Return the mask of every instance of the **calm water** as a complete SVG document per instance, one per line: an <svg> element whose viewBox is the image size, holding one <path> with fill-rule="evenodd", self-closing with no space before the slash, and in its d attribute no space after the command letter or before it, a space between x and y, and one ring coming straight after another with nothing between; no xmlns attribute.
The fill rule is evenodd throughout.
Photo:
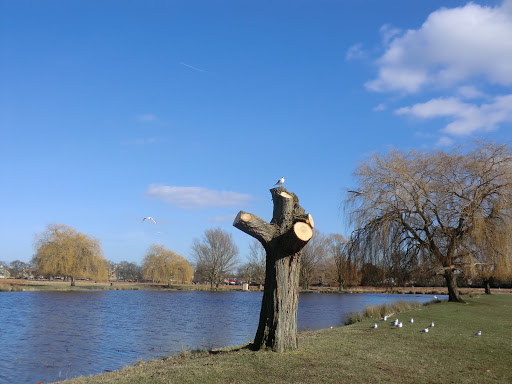
<svg viewBox="0 0 512 384"><path fill-rule="evenodd" d="M262 294L253 292L220 292L88 291L70 292L0 292L0 383L45 383L122 368L141 359L145 360L176 353L183 349L200 348L215 348L246 343L254 337L258 323ZM342 325L350 312L363 310L365 306L403 300L426 302L434 298L430 295L346 294L330 294L309 293L299 295L298 328L314 330Z"/></svg>

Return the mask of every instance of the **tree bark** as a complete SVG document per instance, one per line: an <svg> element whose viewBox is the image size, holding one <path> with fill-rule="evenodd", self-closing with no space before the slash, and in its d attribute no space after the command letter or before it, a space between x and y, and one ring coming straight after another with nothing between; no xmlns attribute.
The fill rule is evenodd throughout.
<svg viewBox="0 0 512 384"><path fill-rule="evenodd" d="M274 204L272 221L268 223L258 217L246 212L240 211L233 224L237 228L259 240L266 251L266 266L265 283L258 327L252 348L256 350L267 348L280 352L297 348L297 318L298 292L301 250L312 237L314 224L312 216L304 212L296 195L287 191L284 187L277 187L270 190Z"/></svg>
<svg viewBox="0 0 512 384"><path fill-rule="evenodd" d="M444 272L444 276L447 284L449 300L447 301L454 302L463 302L462 298L460 295L456 282L456 278L454 274L453 269L449 268L451 269L446 269Z"/></svg>
<svg viewBox="0 0 512 384"><path fill-rule="evenodd" d="M485 294L491 294L490 281L491 280L486 280L484 281L485 285Z"/></svg>

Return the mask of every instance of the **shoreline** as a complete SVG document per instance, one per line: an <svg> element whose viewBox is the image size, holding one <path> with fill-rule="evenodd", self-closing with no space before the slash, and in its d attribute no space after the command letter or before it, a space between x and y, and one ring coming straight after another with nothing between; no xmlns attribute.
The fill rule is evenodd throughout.
<svg viewBox="0 0 512 384"><path fill-rule="evenodd" d="M76 282L76 286L72 287L69 282L62 281L48 280L8 279L0 279L0 292L44 291L72 291L95 290L146 290L189 291L242 291L242 287L238 285L222 285L217 288L212 288L208 285L195 284L179 285L171 285L160 283L111 282L99 282L80 280ZM447 295L447 287L385 287L356 286L349 287L340 292L336 287L312 287L308 290L300 290L301 293L313 292L314 293L343 293L347 294L360 293L414 294ZM485 293L484 288L476 287L463 287L459 289L462 295L480 295ZM512 294L512 289L508 288L492 288L491 293L499 293ZM249 292L263 292L257 287L249 287Z"/></svg>

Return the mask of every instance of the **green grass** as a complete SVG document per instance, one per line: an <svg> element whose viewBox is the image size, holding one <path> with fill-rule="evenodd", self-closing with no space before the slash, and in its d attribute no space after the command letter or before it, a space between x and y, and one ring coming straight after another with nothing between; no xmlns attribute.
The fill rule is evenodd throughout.
<svg viewBox="0 0 512 384"><path fill-rule="evenodd" d="M512 352L512 295L494 295L468 299L469 305L443 302L410 310L396 315L404 324L404 328L394 328L387 322L379 321L377 330L370 327L376 320L369 319L344 327L300 334L298 350L281 354L265 351L253 352L243 348L219 352L182 353L173 357L145 362L114 372L86 378L79 378L64 382L68 384L158 383L298 383L439 383L499 383L512 382L512 371L510 367ZM428 334L420 332L433 321L435 325ZM413 325L407 322L412 316L415 321ZM479 330L483 332L482 336L473 335Z"/></svg>
<svg viewBox="0 0 512 384"><path fill-rule="evenodd" d="M350 313L346 322L344 323L347 325L354 324L354 323L369 319L382 319L385 315L389 316L393 315L397 316L401 312L408 311L420 308L421 304L417 302L411 301L398 301L391 304L384 304L376 306L367 306L363 312L354 312Z"/></svg>

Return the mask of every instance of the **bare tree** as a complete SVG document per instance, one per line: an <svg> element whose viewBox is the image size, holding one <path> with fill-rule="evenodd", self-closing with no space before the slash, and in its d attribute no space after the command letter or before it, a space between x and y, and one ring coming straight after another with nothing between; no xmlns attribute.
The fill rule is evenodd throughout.
<svg viewBox="0 0 512 384"><path fill-rule="evenodd" d="M261 243L255 240L250 244L249 249L248 262L242 265L239 269L239 274L241 278L249 283L253 282L262 285L264 284L266 263L266 256L265 251Z"/></svg>
<svg viewBox="0 0 512 384"><path fill-rule="evenodd" d="M118 280L127 281L139 281L142 273L142 269L135 263L126 261L122 261L116 265L116 272Z"/></svg>
<svg viewBox="0 0 512 384"><path fill-rule="evenodd" d="M450 301L462 301L456 282L456 274L464 270L473 250L493 247L503 249L503 244L495 243L496 239L488 235L496 231L510 239L512 235L512 158L509 146L490 143L476 143L475 147L463 154L460 149L450 153L439 151L433 153L393 151L386 155L376 154L368 161L361 164L355 172L359 185L356 191L349 191L345 209L350 210L350 222L357 228L352 235L354 246L351 250L371 261L378 259L389 259L398 252L401 258L429 258L431 262L445 278Z"/></svg>
<svg viewBox="0 0 512 384"><path fill-rule="evenodd" d="M336 283L340 292L342 291L345 285L347 270L346 265L347 259L347 255L345 248L346 241L341 234L331 234L326 238L327 245L326 243L328 257L327 262L327 273L330 280Z"/></svg>
<svg viewBox="0 0 512 384"><path fill-rule="evenodd" d="M196 262L196 269L201 271L207 278L212 289L214 285L218 286L225 277L230 274L238 262L238 248L233 242L231 234L223 231L219 228L205 230L202 240L196 239L193 242L192 249Z"/></svg>
<svg viewBox="0 0 512 384"><path fill-rule="evenodd" d="M327 243L326 238L315 228L313 236L311 239L302 250L301 257L301 265L299 279L299 283L306 291L312 283L316 280L317 282L323 278L320 268L323 262L325 261L327 253Z"/></svg>
<svg viewBox="0 0 512 384"><path fill-rule="evenodd" d="M29 266L29 264L19 260L13 260L9 265L9 269L11 277L18 278L22 278L25 276L23 276L26 270Z"/></svg>

